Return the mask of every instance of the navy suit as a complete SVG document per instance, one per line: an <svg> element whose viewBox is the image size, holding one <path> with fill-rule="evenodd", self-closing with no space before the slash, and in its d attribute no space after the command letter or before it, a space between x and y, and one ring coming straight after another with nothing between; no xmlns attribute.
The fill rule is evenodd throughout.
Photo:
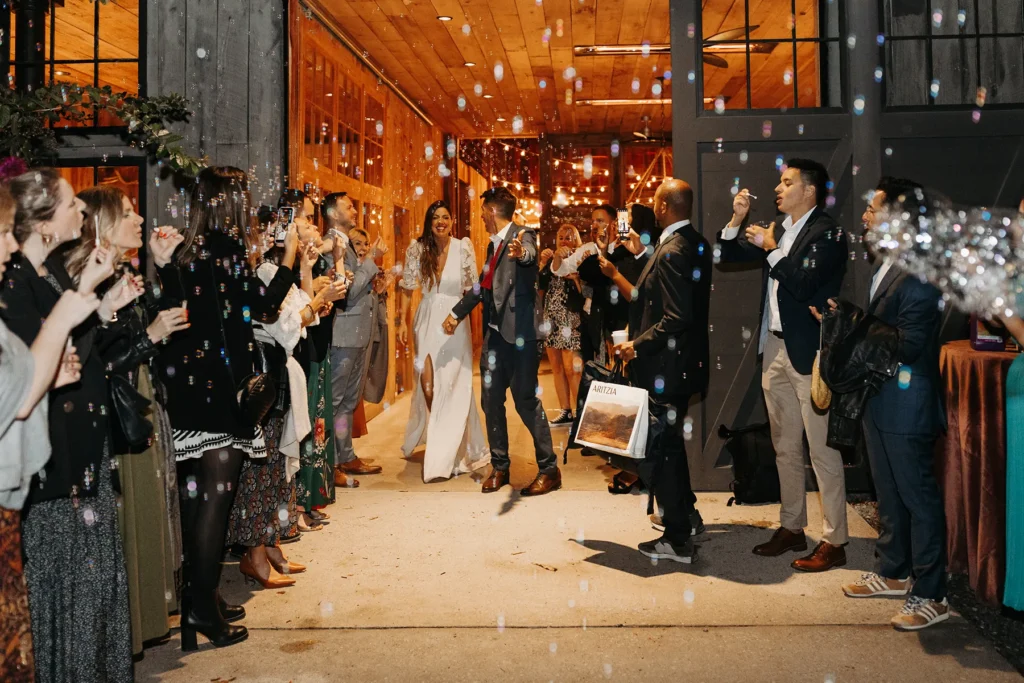
<svg viewBox="0 0 1024 683"><path fill-rule="evenodd" d="M878 393L867 401L863 423L867 451L875 485L882 530L876 544L876 572L887 579L915 578L912 594L926 599L941 600L945 597L945 524L943 507L933 469L933 447L942 423L939 365L940 292L933 286L922 282L893 265L880 282L866 310L901 331L898 375L884 383Z"/></svg>

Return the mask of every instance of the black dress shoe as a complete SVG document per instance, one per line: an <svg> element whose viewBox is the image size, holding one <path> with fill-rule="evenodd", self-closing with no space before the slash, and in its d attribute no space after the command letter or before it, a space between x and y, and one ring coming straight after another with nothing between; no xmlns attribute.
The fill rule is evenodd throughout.
<svg viewBox="0 0 1024 683"><path fill-rule="evenodd" d="M220 594L218 589L217 594L218 606L220 614L226 622L231 623L238 621L245 618L246 614L245 608L240 605L229 605Z"/></svg>

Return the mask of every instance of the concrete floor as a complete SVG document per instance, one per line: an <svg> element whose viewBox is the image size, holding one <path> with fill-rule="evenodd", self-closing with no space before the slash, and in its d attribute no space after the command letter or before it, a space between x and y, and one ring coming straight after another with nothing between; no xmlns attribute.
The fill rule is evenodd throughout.
<svg viewBox="0 0 1024 683"><path fill-rule="evenodd" d="M181 655L177 638L150 650L136 668L139 681L522 681L633 680L654 681L987 681L1019 680L1019 675L960 618L918 634L899 634L887 626L900 601L845 599L838 587L871 566L874 531L849 508L851 535L847 567L823 574L795 574L788 566L792 558L758 558L749 549L766 538L778 514L777 506L728 507L726 494L702 494L699 503L709 531L699 539L699 561L691 566L649 561L635 550L636 542L656 537L645 518L645 496L609 496L604 489L610 470L575 452L563 472L565 489L540 498L523 499L511 487L485 497L469 475L441 484L422 484L419 462L400 459L399 448L407 419L408 401L404 399L370 423L370 434L356 441L358 453L385 466L384 475L361 477L360 489L340 491L329 526L286 548L288 556L309 566L293 588L270 592L245 583L232 562L225 566L222 588L228 600L246 605L250 640L220 651L203 642L199 652ZM513 416L509 424L514 453L512 479L516 486L526 485L536 472L526 431ZM812 539L821 521L816 495L808 495ZM553 396L550 377L542 377L542 386Z"/></svg>

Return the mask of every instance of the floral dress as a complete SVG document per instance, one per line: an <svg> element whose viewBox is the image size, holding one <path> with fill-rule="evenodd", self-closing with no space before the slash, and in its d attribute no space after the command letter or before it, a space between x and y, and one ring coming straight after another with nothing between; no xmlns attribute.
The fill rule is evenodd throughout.
<svg viewBox="0 0 1024 683"><path fill-rule="evenodd" d="M575 284L570 280L556 276L552 276L545 297L545 319L550 325L550 333L546 342L547 348L579 352L581 348L580 331L581 318L579 312L572 310L570 303L570 297L575 289Z"/></svg>

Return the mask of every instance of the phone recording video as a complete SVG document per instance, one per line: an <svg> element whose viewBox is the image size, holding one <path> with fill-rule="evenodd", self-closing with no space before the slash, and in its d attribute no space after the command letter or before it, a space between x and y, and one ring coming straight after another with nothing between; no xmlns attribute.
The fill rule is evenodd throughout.
<svg viewBox="0 0 1024 683"><path fill-rule="evenodd" d="M277 223L275 231L275 244L279 246L283 246L285 241L289 225L294 222L294 207L280 207L278 210Z"/></svg>
<svg viewBox="0 0 1024 683"><path fill-rule="evenodd" d="M630 230L628 216L628 211L623 209L617 210L617 230L619 238L627 238Z"/></svg>

